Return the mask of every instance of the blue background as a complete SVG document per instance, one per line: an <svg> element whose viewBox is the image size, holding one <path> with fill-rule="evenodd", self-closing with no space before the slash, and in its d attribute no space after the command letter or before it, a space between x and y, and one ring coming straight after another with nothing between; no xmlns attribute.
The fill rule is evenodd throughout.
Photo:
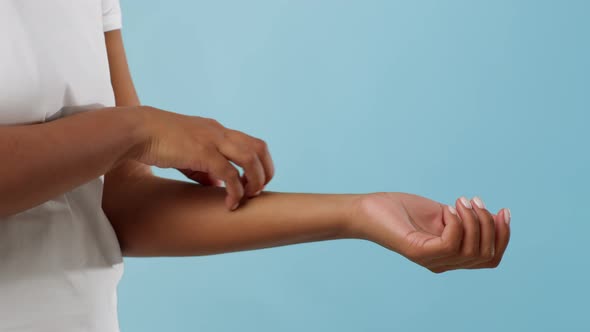
<svg viewBox="0 0 590 332"><path fill-rule="evenodd" d="M177 112L216 118L223 124L268 141L277 171L268 191L355 193L378 191L407 191L450 204L460 195L480 195L492 211L508 206L512 212L512 238L501 266L492 270L458 270L437 275L371 242L358 240L327 241L209 256L182 258L126 258L125 274L118 290L121 331L428 331L578 331L589 327L589 246L590 229L588 128L590 105L590 1L324 1L317 0L215 1L122 1L124 35L130 66L142 103ZM185 179L178 171L154 168L156 175Z"/></svg>

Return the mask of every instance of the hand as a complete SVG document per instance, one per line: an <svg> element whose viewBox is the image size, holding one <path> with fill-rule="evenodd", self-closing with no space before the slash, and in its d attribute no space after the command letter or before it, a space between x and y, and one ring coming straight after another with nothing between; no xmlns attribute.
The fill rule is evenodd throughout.
<svg viewBox="0 0 590 332"><path fill-rule="evenodd" d="M238 131L226 128L214 119L179 114L147 106L141 106L139 112L143 116L141 142L134 150L134 159L143 163L163 168L176 168L188 177L205 185L220 185L220 181L224 181L227 192L225 200L226 206L232 210L236 209L244 196L253 197L257 195L274 176L274 166L266 143L262 140ZM238 169L230 161L244 169L244 174L240 175Z"/></svg>
<svg viewBox="0 0 590 332"><path fill-rule="evenodd" d="M414 194L379 192L362 196L355 208L351 229L355 237L367 239L398 253L435 273L440 273L450 270L459 269L494 268L499 265L508 244L510 236L510 213L508 209L503 209L496 215L490 213L479 197L469 201L462 197L455 202L455 207L444 205L429 199Z"/></svg>

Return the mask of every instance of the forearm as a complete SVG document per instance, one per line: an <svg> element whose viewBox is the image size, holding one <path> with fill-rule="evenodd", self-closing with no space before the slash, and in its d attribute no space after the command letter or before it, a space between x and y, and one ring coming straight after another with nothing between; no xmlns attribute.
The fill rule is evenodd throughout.
<svg viewBox="0 0 590 332"><path fill-rule="evenodd" d="M346 237L347 215L352 201L356 195L307 194L263 192L259 197L251 199L234 211L228 211L224 204L225 188L201 186L197 184L152 176L149 166L128 160L106 174L102 205L106 215L115 229L124 255L129 256L188 256L213 254ZM127 64L121 32L116 30L105 34L109 58L111 77L117 105L139 105L140 101L134 88Z"/></svg>
<svg viewBox="0 0 590 332"><path fill-rule="evenodd" d="M48 122L29 125L0 126L0 153L2 160L0 167L0 218L26 210L104 174L121 160L125 160L134 145L139 143L138 123L133 119L130 112L108 108L84 111Z"/></svg>
<svg viewBox="0 0 590 332"><path fill-rule="evenodd" d="M126 183L126 189L120 188L120 200L125 196L126 204L112 204L119 209L108 208L104 211L110 211L109 219L115 228L125 256L190 256L207 255L280 246L299 243L337 239L349 237L348 224L357 194L322 194L263 192L260 196L248 200L235 211L228 211L224 205L225 188L202 186L198 184L157 177L145 176Z"/></svg>

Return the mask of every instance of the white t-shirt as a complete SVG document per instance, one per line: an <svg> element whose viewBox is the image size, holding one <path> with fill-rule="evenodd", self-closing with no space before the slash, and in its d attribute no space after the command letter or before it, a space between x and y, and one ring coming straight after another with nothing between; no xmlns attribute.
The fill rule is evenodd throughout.
<svg viewBox="0 0 590 332"><path fill-rule="evenodd" d="M0 331L53 331L58 332L81 331L119 332L117 313L117 285L123 273L123 260L115 232L101 207L104 176L100 176L76 188L29 209L0 219ZM103 32L122 27L119 0L0 0L0 125L30 124L50 121L96 107L115 105Z"/></svg>

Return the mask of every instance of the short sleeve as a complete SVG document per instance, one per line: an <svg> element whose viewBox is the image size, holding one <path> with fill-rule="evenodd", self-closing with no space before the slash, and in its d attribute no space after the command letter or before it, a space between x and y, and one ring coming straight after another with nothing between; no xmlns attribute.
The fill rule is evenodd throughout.
<svg viewBox="0 0 590 332"><path fill-rule="evenodd" d="M120 4L119 0L102 0L102 7L103 29L104 32L121 28L122 24L122 18Z"/></svg>

